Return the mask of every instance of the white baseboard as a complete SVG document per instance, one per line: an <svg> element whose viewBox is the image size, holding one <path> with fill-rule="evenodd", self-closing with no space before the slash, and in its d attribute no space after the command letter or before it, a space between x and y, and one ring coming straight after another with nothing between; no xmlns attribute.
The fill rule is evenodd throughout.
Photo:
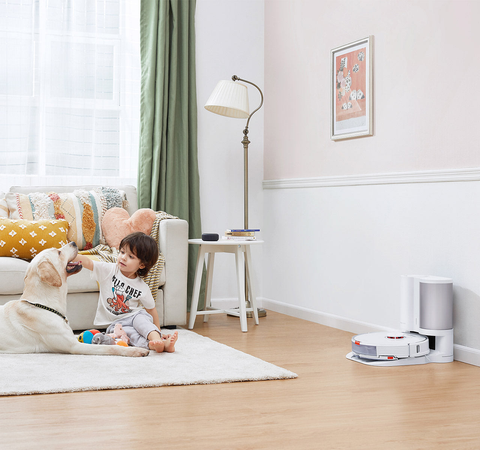
<svg viewBox="0 0 480 450"><path fill-rule="evenodd" d="M390 328L384 328L367 323L344 318L330 314L324 313L293 305L291 305L264 298L257 298L257 307L263 308L293 317L309 321L356 334L380 331L386 331ZM212 299L212 307L220 309L226 309L238 307L238 299L234 298L228 298L218 299Z"/></svg>
<svg viewBox="0 0 480 450"><path fill-rule="evenodd" d="M313 310L268 299L262 298L259 302L263 308L276 312L316 323L356 334L380 331L387 331L392 328L381 327L376 325L345 318L338 316ZM454 344L454 359L458 361L480 367L480 350L467 347L460 345Z"/></svg>
<svg viewBox="0 0 480 450"><path fill-rule="evenodd" d="M387 331L392 328L382 327L363 322L345 318L331 314L316 311L306 308L279 302L274 300L263 298L261 303L263 308L283 314L323 325L349 332L356 334L380 331Z"/></svg>
<svg viewBox="0 0 480 450"><path fill-rule="evenodd" d="M456 344L454 344L454 359L458 361L477 366L480 366L480 350L475 349Z"/></svg>

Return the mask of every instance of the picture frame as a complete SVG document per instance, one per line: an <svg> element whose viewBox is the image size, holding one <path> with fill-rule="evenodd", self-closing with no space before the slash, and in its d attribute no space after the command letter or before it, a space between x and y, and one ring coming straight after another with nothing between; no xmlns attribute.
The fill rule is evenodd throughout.
<svg viewBox="0 0 480 450"><path fill-rule="evenodd" d="M340 140L373 135L373 35L336 48L331 50L331 140Z"/></svg>

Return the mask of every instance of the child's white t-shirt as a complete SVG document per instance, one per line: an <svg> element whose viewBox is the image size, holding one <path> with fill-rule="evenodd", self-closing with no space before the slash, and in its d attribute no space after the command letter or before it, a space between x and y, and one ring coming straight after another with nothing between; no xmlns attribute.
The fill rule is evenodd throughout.
<svg viewBox="0 0 480 450"><path fill-rule="evenodd" d="M110 325L113 321L133 315L144 308L151 309L155 307L155 303L149 287L138 275L134 280L124 276L121 272L116 263L98 262L93 260L93 267L92 278L96 279L99 284L100 294L94 324L96 326L101 326Z"/></svg>

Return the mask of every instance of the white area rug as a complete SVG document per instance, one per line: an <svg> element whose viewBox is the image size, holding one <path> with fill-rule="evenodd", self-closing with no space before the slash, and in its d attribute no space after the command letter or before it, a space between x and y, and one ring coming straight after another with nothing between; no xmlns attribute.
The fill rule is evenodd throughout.
<svg viewBox="0 0 480 450"><path fill-rule="evenodd" d="M109 356L66 355L62 354L0 354L0 395L15 395L129 388L152 387L171 385L206 384L245 381L297 378L296 374L187 330L179 329L179 338L176 344L176 352L171 354L150 352L149 356L140 358Z"/></svg>

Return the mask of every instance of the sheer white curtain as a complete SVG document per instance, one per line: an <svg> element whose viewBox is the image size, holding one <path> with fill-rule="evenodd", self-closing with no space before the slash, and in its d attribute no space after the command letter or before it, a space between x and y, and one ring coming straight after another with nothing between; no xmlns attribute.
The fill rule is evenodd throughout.
<svg viewBox="0 0 480 450"><path fill-rule="evenodd" d="M138 158L140 79L140 0L0 0L0 190L7 191L11 185L136 184Z"/></svg>

